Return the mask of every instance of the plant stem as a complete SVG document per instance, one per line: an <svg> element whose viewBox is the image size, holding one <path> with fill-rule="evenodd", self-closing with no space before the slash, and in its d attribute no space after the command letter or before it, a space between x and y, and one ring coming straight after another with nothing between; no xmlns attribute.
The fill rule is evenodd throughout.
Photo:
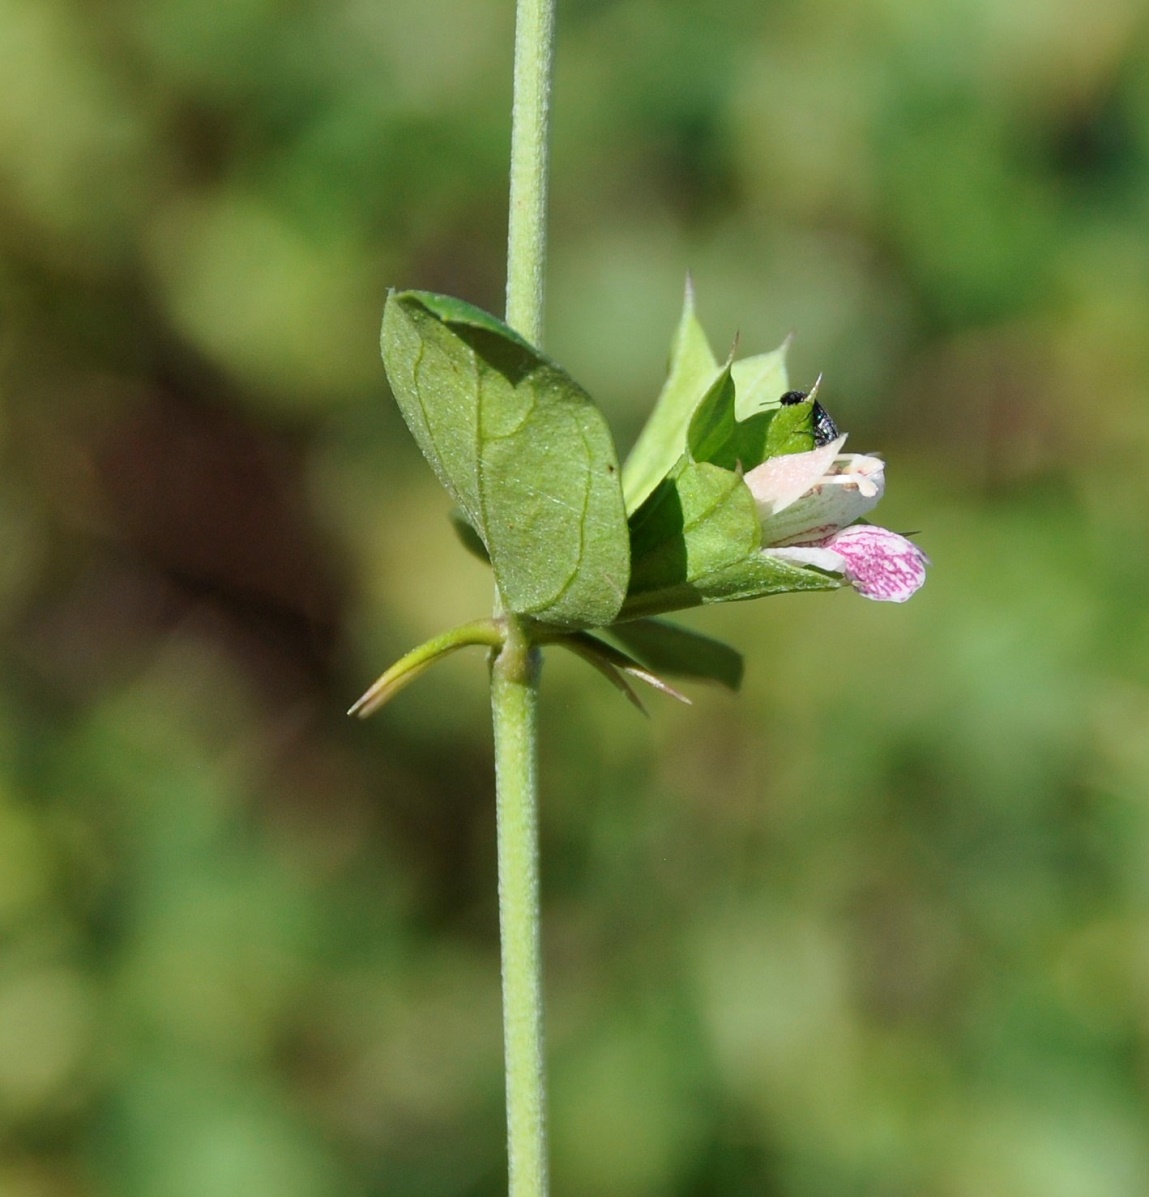
<svg viewBox="0 0 1149 1197"><path fill-rule="evenodd" d="M546 238L546 217L549 98L553 53L555 0L517 0L515 45L508 245L507 323L537 347L542 344Z"/></svg>
<svg viewBox="0 0 1149 1197"><path fill-rule="evenodd" d="M537 711L540 657L523 624L511 614L503 615L500 597L496 591L495 616L505 620L506 638L492 660L491 676L497 799L498 872L508 1144L509 1197L545 1197L548 1191L539 898L537 766ZM543 329L549 102L556 0L517 0L513 91L506 322L535 346L541 346Z"/></svg>
<svg viewBox="0 0 1149 1197"><path fill-rule="evenodd" d="M547 1169L539 900L537 793L537 708L540 655L517 622L510 616L505 643L494 657L491 666L497 801L498 887L499 897L510 1197L546 1197Z"/></svg>

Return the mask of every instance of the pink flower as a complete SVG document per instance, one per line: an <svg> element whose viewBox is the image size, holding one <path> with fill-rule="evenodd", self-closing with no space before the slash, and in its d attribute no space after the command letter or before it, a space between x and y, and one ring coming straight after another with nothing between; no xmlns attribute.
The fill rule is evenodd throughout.
<svg viewBox="0 0 1149 1197"><path fill-rule="evenodd" d="M884 492L884 463L876 456L841 453L844 436L812 451L772 457L747 473L744 478L758 505L763 531L763 553L844 576L861 595L874 600L904 602L923 584L928 557L908 539L878 526L853 523L876 505Z"/></svg>

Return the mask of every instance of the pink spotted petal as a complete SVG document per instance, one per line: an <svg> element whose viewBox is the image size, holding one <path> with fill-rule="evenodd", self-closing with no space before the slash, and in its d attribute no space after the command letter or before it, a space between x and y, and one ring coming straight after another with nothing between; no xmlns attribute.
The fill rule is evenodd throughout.
<svg viewBox="0 0 1149 1197"><path fill-rule="evenodd" d="M884 528L865 524L849 526L836 533L823 543L823 547L831 551L844 561L846 577L857 591L865 597L879 601L904 602L921 587L925 579L926 555L910 540Z"/></svg>

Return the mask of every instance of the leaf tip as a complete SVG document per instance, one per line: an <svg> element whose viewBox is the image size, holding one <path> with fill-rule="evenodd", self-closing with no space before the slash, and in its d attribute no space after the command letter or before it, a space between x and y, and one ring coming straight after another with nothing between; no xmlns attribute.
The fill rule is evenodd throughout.
<svg viewBox="0 0 1149 1197"><path fill-rule="evenodd" d="M346 712L346 716L366 719L387 701L390 695L385 693L383 688L376 684L357 699Z"/></svg>

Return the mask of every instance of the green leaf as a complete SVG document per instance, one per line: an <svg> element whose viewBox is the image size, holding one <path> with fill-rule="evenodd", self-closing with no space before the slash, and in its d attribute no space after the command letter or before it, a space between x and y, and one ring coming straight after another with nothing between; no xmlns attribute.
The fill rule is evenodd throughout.
<svg viewBox="0 0 1149 1197"><path fill-rule="evenodd" d="M788 338L780 347L772 351L740 360L733 363L732 372L737 394L737 418L744 421L766 408L778 408L780 397L790 389L785 361L790 339Z"/></svg>
<svg viewBox="0 0 1149 1197"><path fill-rule="evenodd" d="M428 292L411 290L407 292L393 293L389 297L404 302L415 302L434 315L444 323L483 329L515 344L537 356L541 356L522 335L497 317L457 297Z"/></svg>
<svg viewBox="0 0 1149 1197"><path fill-rule="evenodd" d="M616 455L606 422L585 391L562 370L495 317L454 298L413 291L390 294L385 308L381 344L387 375L402 413L426 458L488 550L503 602L510 611L563 627L593 627L613 622L626 593L629 569L628 536Z"/></svg>
<svg viewBox="0 0 1149 1197"><path fill-rule="evenodd" d="M714 463L729 469L744 472L754 468L768 457L769 432L777 413L777 409L761 411L736 424L733 437L723 452L714 459Z"/></svg>
<svg viewBox="0 0 1149 1197"><path fill-rule="evenodd" d="M812 403L783 407L776 403L745 418L737 418L738 403L729 363L705 395L690 423L687 439L690 456L697 462L706 462L733 471L748 471L772 455L802 451L814 447Z"/></svg>
<svg viewBox="0 0 1149 1197"><path fill-rule="evenodd" d="M553 642L581 657L596 668L645 715L647 713L641 700L629 684L628 678L633 678L687 705L691 705L691 700L666 682L641 663L619 649L585 632L579 632L562 636Z"/></svg>
<svg viewBox="0 0 1149 1197"><path fill-rule="evenodd" d="M735 386L731 374L731 363L728 361L706 392L691 418L687 432L687 448L694 461L711 462L723 455L735 438L736 430L735 407Z"/></svg>
<svg viewBox="0 0 1149 1197"><path fill-rule="evenodd" d="M766 434L762 460L775 456L812 450L816 445L814 429L814 406L812 400L778 408L770 422Z"/></svg>
<svg viewBox="0 0 1149 1197"><path fill-rule="evenodd" d="M743 658L736 650L722 642L662 619L639 619L630 622L612 625L606 632L652 670L677 676L714 681L734 691L740 688L743 675Z"/></svg>
<svg viewBox="0 0 1149 1197"><path fill-rule="evenodd" d="M686 449L686 433L696 408L714 380L719 368L704 332L695 314L692 283L687 279L683 311L672 342L668 376L651 415L639 436L623 467L623 489L628 513L635 511L676 464Z"/></svg>
<svg viewBox="0 0 1149 1197"><path fill-rule="evenodd" d="M844 585L841 576L824 573L812 567L802 567L761 552L756 552L743 559L712 571L695 585L702 603L739 601L798 591L832 590ZM649 604L636 604L636 613L650 614L657 608ZM657 611L665 611L671 608L658 606Z"/></svg>
<svg viewBox="0 0 1149 1197"><path fill-rule="evenodd" d="M832 589L842 584L839 578L780 560L761 551L761 523L751 492L737 473L708 463L685 463L673 477L666 479L631 520L632 556L631 587L621 615L624 620L716 601L730 601L795 590Z"/></svg>
<svg viewBox="0 0 1149 1197"><path fill-rule="evenodd" d="M477 645L494 649L503 646L505 633L499 621L489 619L477 621L454 628L420 645L392 665L349 709L348 714L365 718L389 701L400 690L420 676L439 660L461 648Z"/></svg>
<svg viewBox="0 0 1149 1197"><path fill-rule="evenodd" d="M784 360L787 344L777 350L726 365L705 394L690 421L687 436L687 448L694 461L705 461L729 470L750 470L770 456L813 448L812 403L782 407L779 401L786 388L787 379Z"/></svg>
<svg viewBox="0 0 1149 1197"><path fill-rule="evenodd" d="M696 587L707 575L740 560L760 547L761 527L752 495L737 474L707 463L684 463L673 478L666 479L631 519L632 574L631 594ZM675 605L693 605L689 600Z"/></svg>

